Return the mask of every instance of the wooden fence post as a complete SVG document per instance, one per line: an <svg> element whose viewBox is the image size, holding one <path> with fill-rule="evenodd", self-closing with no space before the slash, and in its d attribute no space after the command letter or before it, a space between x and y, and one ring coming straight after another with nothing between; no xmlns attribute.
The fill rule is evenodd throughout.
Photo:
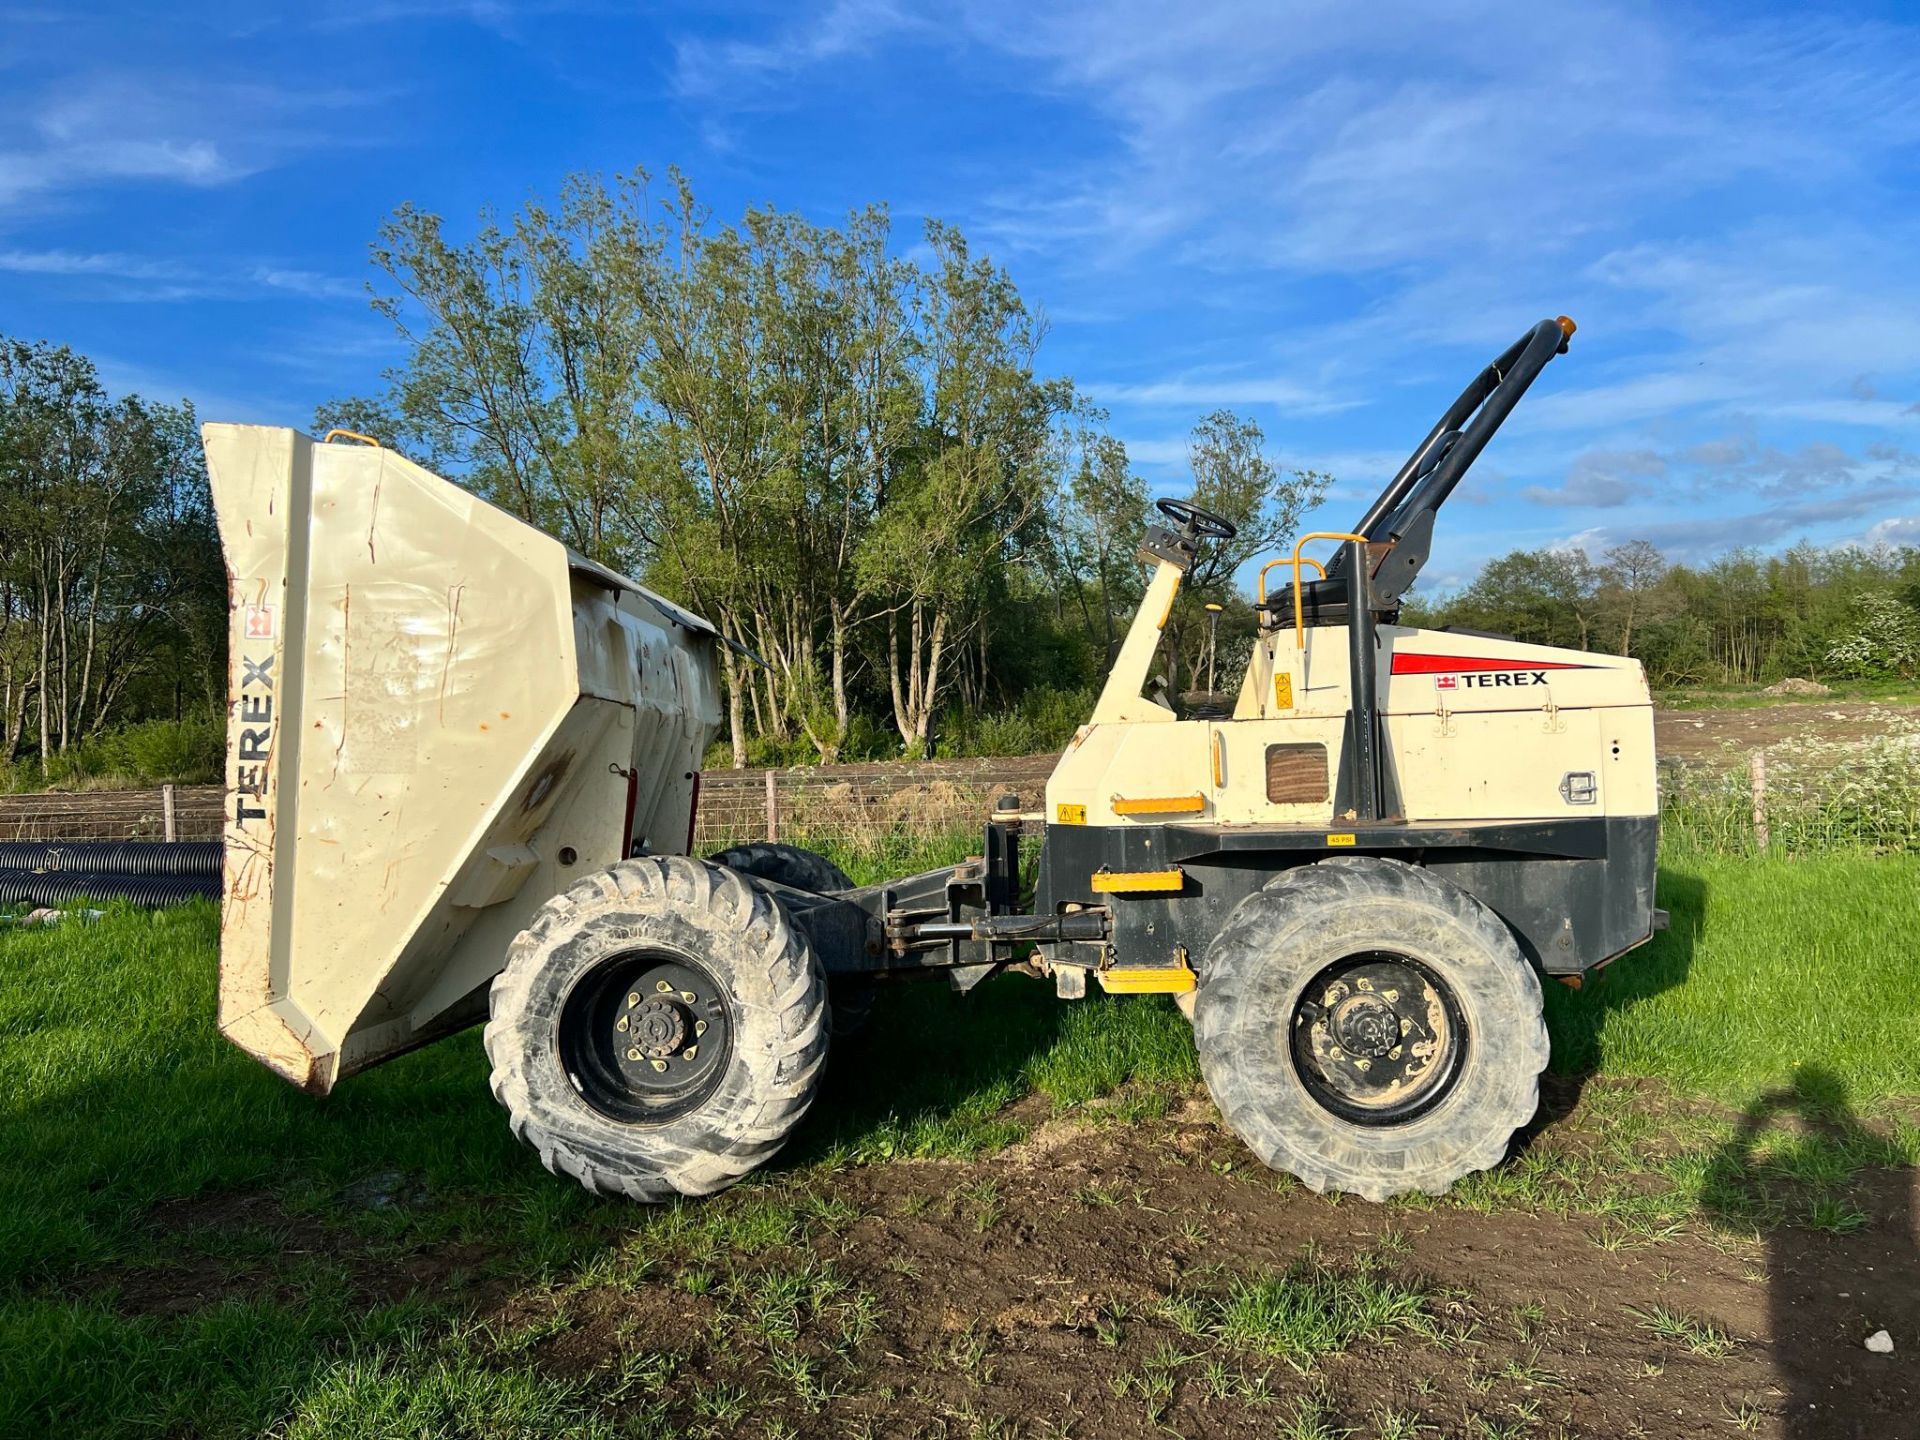
<svg viewBox="0 0 1920 1440"><path fill-rule="evenodd" d="M165 842L172 843L177 839L174 785L165 783L162 787L162 803L163 837Z"/></svg>
<svg viewBox="0 0 1920 1440"><path fill-rule="evenodd" d="M779 805L777 789L777 772L770 767L765 773L765 818L766 840L770 842L779 842Z"/></svg>
<svg viewBox="0 0 1920 1440"><path fill-rule="evenodd" d="M1749 772L1754 835L1757 848L1762 851L1768 850L1770 842L1770 830L1767 811L1766 788L1766 769L1765 752L1763 748L1758 748L1750 753Z"/></svg>

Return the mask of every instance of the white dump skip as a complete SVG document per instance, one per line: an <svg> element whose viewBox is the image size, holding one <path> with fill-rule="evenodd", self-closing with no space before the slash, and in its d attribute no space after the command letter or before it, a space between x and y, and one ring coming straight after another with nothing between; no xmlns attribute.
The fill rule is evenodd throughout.
<svg viewBox="0 0 1920 1440"><path fill-rule="evenodd" d="M220 1026L230 1039L298 1086L323 1093L342 1077L478 1018L511 939L548 898L641 845L660 852L687 847L699 758L720 719L712 626L388 449L318 442L289 429L212 424L202 429L230 585L230 652Z"/></svg>

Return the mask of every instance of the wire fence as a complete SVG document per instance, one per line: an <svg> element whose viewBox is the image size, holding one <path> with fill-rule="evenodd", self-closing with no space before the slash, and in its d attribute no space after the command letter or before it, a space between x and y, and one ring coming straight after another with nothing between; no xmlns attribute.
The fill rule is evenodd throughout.
<svg viewBox="0 0 1920 1440"><path fill-rule="evenodd" d="M83 840L216 840L222 837L225 808L224 792L217 786L164 786L139 790L52 792L0 796L0 840L78 841Z"/></svg>
<svg viewBox="0 0 1920 1440"><path fill-rule="evenodd" d="M1814 737L1793 739L1717 763L1701 761L1663 765L1661 780L1664 841L1716 853L1784 852L1789 854L1851 849L1888 853L1920 851L1920 730L1901 726L1890 733L1862 741L1830 742Z"/></svg>
<svg viewBox="0 0 1920 1440"><path fill-rule="evenodd" d="M1716 852L1865 848L1880 851L1920 850L1920 728L1901 722L1887 734L1864 741L1795 740L1714 761L1668 759L1661 766L1662 809L1668 839ZM908 843L978 831L1002 795L1017 794L1026 808L1038 808L1056 755L945 761L703 772L693 847L702 854L747 841L774 839L857 852L877 852ZM222 837L225 798L219 786L114 791L50 792L0 797L0 840L202 840Z"/></svg>
<svg viewBox="0 0 1920 1440"><path fill-rule="evenodd" d="M899 839L918 839L981 827L999 798L1014 793L1028 806L1037 808L1057 755L967 760L704 772L695 833L696 849L706 851L749 840L782 839L868 848Z"/></svg>
<svg viewBox="0 0 1920 1440"><path fill-rule="evenodd" d="M780 839L863 849L979 828L1001 795L1019 794L1027 805L1038 806L1056 755L966 760L705 772L702 776L694 846L701 853L752 840ZM219 786L172 786L146 790L56 792L0 796L0 840L219 839L223 832L225 795Z"/></svg>

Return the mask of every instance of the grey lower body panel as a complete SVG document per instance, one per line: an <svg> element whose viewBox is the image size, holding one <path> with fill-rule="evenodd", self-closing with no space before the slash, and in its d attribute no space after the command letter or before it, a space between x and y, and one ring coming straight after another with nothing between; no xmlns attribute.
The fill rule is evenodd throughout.
<svg viewBox="0 0 1920 1440"><path fill-rule="evenodd" d="M1654 929L1658 831L1658 816L1607 819L1607 854L1601 858L1553 859L1438 851L1425 858L1427 867L1476 897L1507 922L1527 957L1548 974L1577 974L1604 963L1648 940Z"/></svg>
<svg viewBox="0 0 1920 1440"><path fill-rule="evenodd" d="M1328 829L1184 826L1048 826L1033 909L1045 915L1068 903L1108 906L1113 912L1113 962L1123 966L1176 965L1180 950L1199 969L1211 940L1236 905L1284 869L1341 855L1377 855L1423 866L1481 900L1508 924L1523 952L1548 975L1580 974L1647 940L1653 931L1658 817L1646 816L1494 824L1348 827L1352 845L1328 846ZM1095 894L1089 880L1098 871L1153 871L1177 865L1185 874L1179 893Z"/></svg>

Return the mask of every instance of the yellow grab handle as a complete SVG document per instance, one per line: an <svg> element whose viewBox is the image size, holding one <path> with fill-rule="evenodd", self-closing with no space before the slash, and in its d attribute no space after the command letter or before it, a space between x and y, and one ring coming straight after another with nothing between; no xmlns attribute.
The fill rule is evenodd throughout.
<svg viewBox="0 0 1920 1440"><path fill-rule="evenodd" d="M1260 604L1264 605L1266 598L1266 576L1271 569L1292 563L1288 558L1284 557L1269 562L1263 566L1258 575L1258 590L1257 597ZM1311 557L1300 557L1300 563L1312 566L1320 578L1325 578L1325 566L1319 561Z"/></svg>

